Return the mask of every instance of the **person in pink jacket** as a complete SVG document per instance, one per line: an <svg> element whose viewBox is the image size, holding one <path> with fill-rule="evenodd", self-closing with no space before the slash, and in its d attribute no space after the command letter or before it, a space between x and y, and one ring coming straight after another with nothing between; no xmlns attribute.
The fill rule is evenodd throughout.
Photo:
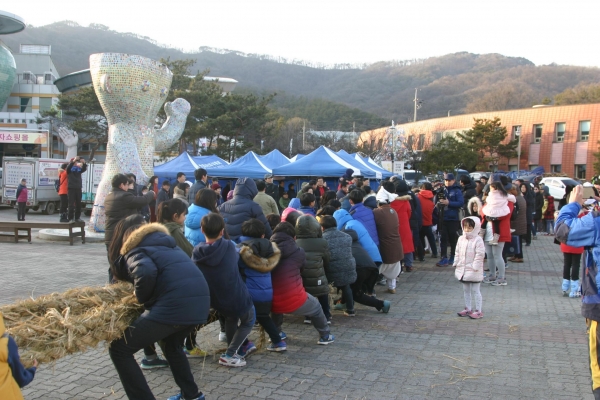
<svg viewBox="0 0 600 400"><path fill-rule="evenodd" d="M463 283L465 306L464 310L456 314L461 317L469 317L472 319L478 319L483 317L482 308L482 297L480 291L480 286L483 279L483 265L485 254L485 246L483 240L479 235L481 227L480 220L476 217L466 217L461 222L463 233L459 238L457 244L454 265L456 278ZM472 294L474 294L475 300L475 310L472 309Z"/></svg>
<svg viewBox="0 0 600 400"><path fill-rule="evenodd" d="M27 179L23 178L18 186L16 194L17 209L18 217L18 221L25 221L26 208L26 204L28 199L28 192L26 180Z"/></svg>

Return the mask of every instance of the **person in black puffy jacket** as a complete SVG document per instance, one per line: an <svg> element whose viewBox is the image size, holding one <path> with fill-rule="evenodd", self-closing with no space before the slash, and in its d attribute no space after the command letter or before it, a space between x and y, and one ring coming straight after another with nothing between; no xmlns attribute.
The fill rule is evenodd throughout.
<svg viewBox="0 0 600 400"><path fill-rule="evenodd" d="M331 317L329 305L329 284L325 272L329 267L329 263L330 255L327 241L322 236L322 231L321 227L315 218L309 215L304 215L297 219L295 228L296 232L296 244L306 252L306 260L301 274L305 290L318 299L323 309L325 315L328 321ZM305 318L305 323L310 323L310 318Z"/></svg>
<svg viewBox="0 0 600 400"><path fill-rule="evenodd" d="M119 280L133 283L135 296L145 309L142 315L134 321L121 338L110 342L109 353L127 395L131 399L146 399L154 397L133 354L159 340L164 340L163 351L176 381L180 388L182 398L193 399L204 397L195 382L187 359L182 349L184 339L191 333L195 326L206 322L209 314L210 295L207 283L202 273L182 250L178 248L174 239L168 234L168 230L161 224L154 223L146 225L135 225L126 230L123 236L114 237L114 241L124 240L120 252L121 256L111 264L113 275Z"/></svg>
<svg viewBox="0 0 600 400"><path fill-rule="evenodd" d="M223 216L226 226L226 230L231 240L238 242L241 235L242 235L241 228L242 223L252 218L256 218L265 225L265 238L270 238L272 231L270 226L259 204L252 200L258 192L255 181L249 178L239 178L236 182L232 199L224 203L218 207L219 213Z"/></svg>
<svg viewBox="0 0 600 400"><path fill-rule="evenodd" d="M66 169L68 177L68 218L70 221L74 220L77 222L81 222L80 218L81 214L82 186L82 174L87 171L87 165L86 160L78 156L71 160Z"/></svg>

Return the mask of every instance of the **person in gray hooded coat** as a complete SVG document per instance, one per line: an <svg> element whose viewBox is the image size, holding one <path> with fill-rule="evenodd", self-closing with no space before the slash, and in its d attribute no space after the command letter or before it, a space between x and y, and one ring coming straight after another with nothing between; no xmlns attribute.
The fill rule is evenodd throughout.
<svg viewBox="0 0 600 400"><path fill-rule="evenodd" d="M350 317L355 315L352 291L350 285L356 281L356 265L354 257L350 256L352 249L352 238L346 233L337 230L337 221L331 216L324 216L321 220L321 225L323 228L323 237L328 243L330 254L329 266L325 271L328 281L337 288L342 291L342 296L341 303L345 303L346 309L345 314Z"/></svg>

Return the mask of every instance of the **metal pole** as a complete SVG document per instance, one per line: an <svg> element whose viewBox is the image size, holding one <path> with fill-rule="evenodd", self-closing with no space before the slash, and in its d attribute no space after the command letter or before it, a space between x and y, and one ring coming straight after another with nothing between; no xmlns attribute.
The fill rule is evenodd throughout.
<svg viewBox="0 0 600 400"><path fill-rule="evenodd" d="M417 88L415 88L414 106L414 117L413 122L416 122L417 118L417 100L418 102L417 95Z"/></svg>
<svg viewBox="0 0 600 400"><path fill-rule="evenodd" d="M303 123L303 135L302 148L304 152L305 149L305 120Z"/></svg>
<svg viewBox="0 0 600 400"><path fill-rule="evenodd" d="M518 156L517 173L517 177L519 177L520 166L521 148L521 136L519 131L518 140Z"/></svg>

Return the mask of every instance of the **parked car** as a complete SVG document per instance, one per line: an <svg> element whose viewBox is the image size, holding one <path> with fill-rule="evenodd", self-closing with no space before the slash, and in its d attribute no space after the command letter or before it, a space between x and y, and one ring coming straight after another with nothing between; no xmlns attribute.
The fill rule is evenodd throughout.
<svg viewBox="0 0 600 400"><path fill-rule="evenodd" d="M404 170L403 177L404 180L406 181L410 188L420 187L421 184L429 181L422 172L417 171L413 170Z"/></svg>
<svg viewBox="0 0 600 400"><path fill-rule="evenodd" d="M565 194L566 185L571 185L575 186L580 184L579 182L571 178L567 177L546 177L541 180L539 184L543 184L549 188L549 194L555 198L555 200L559 200L563 198Z"/></svg>
<svg viewBox="0 0 600 400"><path fill-rule="evenodd" d="M482 175L484 175L489 178L490 174L491 173L480 171L476 171L469 174L474 181L478 181L481 179Z"/></svg>

